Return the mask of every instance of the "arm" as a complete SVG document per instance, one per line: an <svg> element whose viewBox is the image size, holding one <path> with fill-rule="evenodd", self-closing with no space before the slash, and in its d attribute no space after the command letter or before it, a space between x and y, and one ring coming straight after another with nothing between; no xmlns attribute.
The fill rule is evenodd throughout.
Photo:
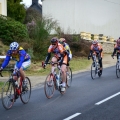
<svg viewBox="0 0 120 120"><path fill-rule="evenodd" d="M117 48L114 48L114 50L112 54L113 57L115 53L116 55Z"/></svg>
<svg viewBox="0 0 120 120"><path fill-rule="evenodd" d="M26 54L25 50L20 50L19 52L20 58L19 56L19 61L17 65L17 68L20 69L22 65L23 61L24 62Z"/></svg>
<svg viewBox="0 0 120 120"><path fill-rule="evenodd" d="M51 57L51 53L48 52L48 53L45 60L45 64L48 63L48 62Z"/></svg>
<svg viewBox="0 0 120 120"><path fill-rule="evenodd" d="M10 57L10 51L8 51L6 55L6 57L4 61L1 66L3 69L7 66L10 60L11 55Z"/></svg>

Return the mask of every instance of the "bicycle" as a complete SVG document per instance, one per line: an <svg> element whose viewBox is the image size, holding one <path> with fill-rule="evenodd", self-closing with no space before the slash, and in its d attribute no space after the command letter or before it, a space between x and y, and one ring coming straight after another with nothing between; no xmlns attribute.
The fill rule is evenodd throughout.
<svg viewBox="0 0 120 120"><path fill-rule="evenodd" d="M120 78L120 54L118 54L118 60L117 59L116 66L116 74L117 78ZM114 58L112 55L113 60ZM116 55L113 56L117 56L117 55Z"/></svg>
<svg viewBox="0 0 120 120"><path fill-rule="evenodd" d="M19 87L16 87L15 82L16 80L13 79L14 74L13 73L14 69L10 69L10 72L11 74L8 80L8 81L5 82L2 89L1 98L3 107L7 110L11 108L16 100L20 95L20 98L22 102L22 103L27 104L29 101L31 94L31 83L29 78L27 77L25 77L25 78L27 82L27 86L24 90L23 85L23 84L22 80L23 81L22 77L19 77L19 72L20 71L16 72L18 79L18 83ZM1 74L2 76L2 73Z"/></svg>
<svg viewBox="0 0 120 120"><path fill-rule="evenodd" d="M91 66L91 79L92 77L93 81L98 73L98 75L100 78L102 74L100 74L100 65L98 61L99 61L99 54L97 58L96 53L94 53L92 54L93 62Z"/></svg>
<svg viewBox="0 0 120 120"><path fill-rule="evenodd" d="M50 62L46 64L56 65L54 64L58 65L54 68L54 70L50 72L46 78L44 85L44 90L45 94L48 99L52 98L55 90L57 90L62 94L64 94L66 90L65 91L61 91L62 76L62 72L59 65L58 64L58 63L57 63ZM66 79L66 83L67 87L70 87L72 82L72 71L70 67L68 67L67 75Z"/></svg>

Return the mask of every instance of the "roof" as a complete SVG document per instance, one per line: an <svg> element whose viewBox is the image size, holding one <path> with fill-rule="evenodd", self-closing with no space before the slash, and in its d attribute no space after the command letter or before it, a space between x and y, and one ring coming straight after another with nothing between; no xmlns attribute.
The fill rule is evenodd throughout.
<svg viewBox="0 0 120 120"><path fill-rule="evenodd" d="M29 8L33 8L39 11L40 13L41 15L42 13L42 5L38 3L39 4L33 3L32 4Z"/></svg>

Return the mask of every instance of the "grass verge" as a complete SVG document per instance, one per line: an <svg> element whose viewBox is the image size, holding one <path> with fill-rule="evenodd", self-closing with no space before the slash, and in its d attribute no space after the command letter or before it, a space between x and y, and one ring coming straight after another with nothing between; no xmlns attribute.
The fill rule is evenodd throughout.
<svg viewBox="0 0 120 120"><path fill-rule="evenodd" d="M40 76L40 75L42 76L46 75L50 72L51 66L49 65L46 66L46 69L43 69L41 65L42 62L32 62L31 67L25 72L27 76ZM70 62L70 66L72 70L72 72L81 70L85 69L91 64L91 60L87 60L87 58L83 57L78 57L80 58L76 57L78 58L73 58ZM2 87L4 83L5 82L2 82L7 80L8 77L9 78L10 73L6 71L5 71L1 74L3 74L3 78L1 77L0 79L4 79L1 81L0 82L0 93L2 89ZM6 78L4 78L5 76Z"/></svg>
<svg viewBox="0 0 120 120"><path fill-rule="evenodd" d="M73 58L70 62L70 66L73 72L76 71L85 69L91 64L91 60L89 60L85 57L76 57L78 58ZM43 69L41 65L42 62L34 62L34 64L33 62L30 68L30 70L29 68L26 72L26 74L31 76L32 75L47 75L50 71L51 65L47 65L46 68L47 69Z"/></svg>

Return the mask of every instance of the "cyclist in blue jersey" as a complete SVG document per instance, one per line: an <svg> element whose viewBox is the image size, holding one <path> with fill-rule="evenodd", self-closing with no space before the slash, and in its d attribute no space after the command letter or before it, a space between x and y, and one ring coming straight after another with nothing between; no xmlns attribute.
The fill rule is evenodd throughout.
<svg viewBox="0 0 120 120"><path fill-rule="evenodd" d="M27 70L28 66L29 68L31 64L31 59L29 54L27 53L26 52L21 46L18 46L20 45L16 42L12 42L10 45L10 49L7 51L5 60L3 62L0 68L0 72L1 71L8 65L10 60L12 59L16 61L16 64L14 66L14 71L13 73L15 74L14 78L17 82L17 77L16 72L19 71L20 75L23 79L23 87L26 87L27 83L26 83L24 70Z"/></svg>

